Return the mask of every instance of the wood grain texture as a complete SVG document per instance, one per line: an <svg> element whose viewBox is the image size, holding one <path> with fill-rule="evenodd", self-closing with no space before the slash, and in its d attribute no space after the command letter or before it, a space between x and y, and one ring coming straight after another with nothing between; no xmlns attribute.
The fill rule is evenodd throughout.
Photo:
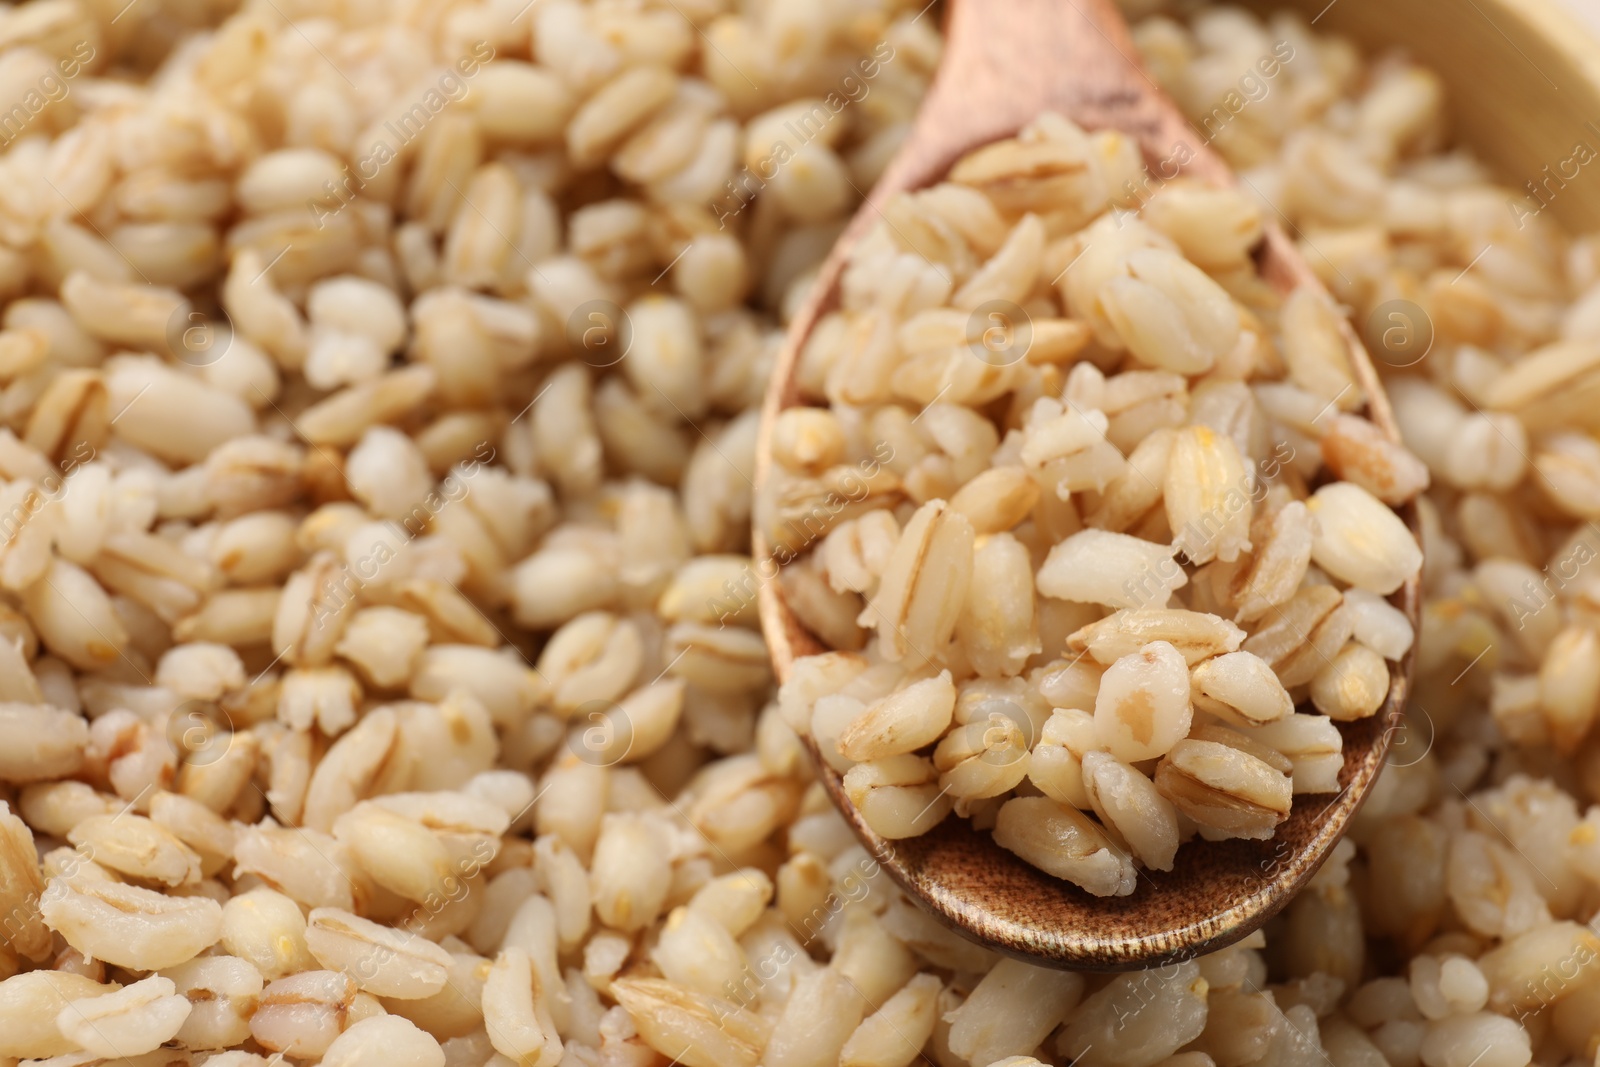
<svg viewBox="0 0 1600 1067"><path fill-rule="evenodd" d="M1594 5L1592 0L1558 0L1560 6L1579 22L1583 24L1597 40L1600 40L1600 6Z"/></svg>
<svg viewBox="0 0 1600 1067"><path fill-rule="evenodd" d="M1100 899L1042 873L953 816L925 837L890 843L870 832L844 796L839 776L816 760L823 783L867 849L914 900L951 929L1004 954L1052 966L1121 971L1210 952L1250 933L1279 911L1325 860L1384 764L1391 740L1401 726L1415 654L1413 647L1377 717L1343 725L1345 759L1338 795L1301 795L1272 842L1185 843L1172 873L1143 872L1133 897ZM947 52L912 134L820 270L817 284L792 323L769 387L757 457L757 510L771 465L770 433L774 415L797 401L792 379L801 346L820 317L837 306L839 276L851 249L893 194L935 183L964 152L1014 133L1043 108L1058 108L1089 129L1118 128L1137 137L1150 167L1186 156L1185 174L1220 183L1232 180L1227 168L1135 63L1132 42L1109 0L949 0ZM1466 10L1428 0L1250 1L1258 10L1297 9L1321 28L1348 33L1373 52L1400 42L1444 74L1461 134L1491 163L1512 178L1565 158L1588 120L1600 121L1600 50L1543 0L1465 0ZM796 657L824 650L783 603L777 581L760 587L760 614L780 680ZM1264 275L1281 291L1318 283L1285 234L1272 224L1258 256ZM1369 356L1347 327L1354 367L1370 401L1368 414L1390 437L1399 435ZM1590 185L1550 208L1569 225L1600 227L1599 165ZM1393 599L1416 625L1422 605L1418 580L1411 581ZM772 559L758 519L753 552L767 574ZM1543 75L1512 69L1523 62L1546 65ZM1415 507L1404 515L1415 532Z"/></svg>

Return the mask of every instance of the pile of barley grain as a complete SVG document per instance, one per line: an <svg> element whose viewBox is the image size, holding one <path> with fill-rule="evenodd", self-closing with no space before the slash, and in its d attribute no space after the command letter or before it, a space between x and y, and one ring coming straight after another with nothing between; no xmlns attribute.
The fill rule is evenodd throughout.
<svg viewBox="0 0 1600 1067"><path fill-rule="evenodd" d="M1585 517L1600 512L1600 446L1590 434L1600 247L1515 218L1467 156L1441 154L1440 97L1432 77L1396 59L1372 64L1299 22L1214 11L1140 28L1141 47L1197 120L1220 109L1218 145L1303 228L1332 289L1363 318L1396 299L1426 308L1437 334L1432 354L1391 381L1410 443L1432 472L1417 726L1335 858L1267 934L1203 959L1113 978L1047 972L995 958L937 926L886 884L821 794L776 703L749 592L765 573L747 561L754 409L787 309L904 132L940 48L921 4L702 0L403 2L41 0L0 11L0 818L0 1061L139 1064L616 1067L981 1067L1018 1057L1121 1067L1507 1067L1593 1063L1600 1007L1600 942L1584 926L1600 902L1600 763Z"/></svg>
<svg viewBox="0 0 1600 1067"><path fill-rule="evenodd" d="M1060 115L1044 114L1019 133L957 160L947 182L893 199L849 259L839 310L820 320L795 376L802 397L828 407L794 406L779 415L773 431L780 478L756 519L787 552L817 546L787 574L800 619L844 650L800 659L779 695L789 725L814 741L870 827L887 840L927 833L954 810L1032 864L1101 897L1134 893L1140 867L1170 872L1183 839L1270 838L1290 812L1292 794L1338 792L1343 756L1337 722L1372 717L1390 692L1391 668L1413 645L1411 622L1383 599L1419 573L1422 550L1393 510L1427 487L1428 469L1353 411L1365 405L1331 301L1303 287L1284 300L1257 276L1250 254L1263 238L1262 209L1245 193L1176 181L1136 197L1142 164L1130 139L1112 130L1089 135ZM876 456L886 456L870 496L845 514L826 498Z"/></svg>

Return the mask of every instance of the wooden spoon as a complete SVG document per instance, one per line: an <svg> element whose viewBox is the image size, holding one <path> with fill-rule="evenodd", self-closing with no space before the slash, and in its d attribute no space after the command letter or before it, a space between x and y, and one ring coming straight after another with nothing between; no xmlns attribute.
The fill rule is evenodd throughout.
<svg viewBox="0 0 1600 1067"><path fill-rule="evenodd" d="M1119 971L1198 956L1244 937L1277 913L1326 859L1377 776L1404 711L1416 646L1393 677L1386 704L1375 717L1342 726L1345 761L1337 795L1300 795L1270 842L1185 843L1171 873L1143 871L1133 896L1096 898L1027 864L954 816L925 836L889 842L869 830L843 792L841 778L811 750L822 782L867 849L913 899L954 930L1000 953L1043 965ZM772 468L772 425L777 414L799 400L793 381L799 354L818 319L837 306L840 275L852 248L894 194L937 183L962 154L1015 133L1044 110L1054 108L1088 129L1118 129L1138 139L1151 175L1170 179L1177 172L1219 185L1233 184L1231 171L1139 65L1127 27L1109 0L947 0L946 51L911 135L821 268L810 295L793 320L766 395L757 460L757 501ZM778 581L764 581L759 591L760 616L778 676L786 679L796 657L826 651L786 605ZM1256 254L1262 275L1280 292L1321 285L1274 223ZM1367 416L1391 438L1399 439L1388 402L1365 350L1346 324L1352 365L1368 400ZM1412 579L1394 598L1416 628L1420 613L1420 579ZM775 570L758 507L753 553L769 577ZM1417 530L1414 505L1404 510L1414 534Z"/></svg>

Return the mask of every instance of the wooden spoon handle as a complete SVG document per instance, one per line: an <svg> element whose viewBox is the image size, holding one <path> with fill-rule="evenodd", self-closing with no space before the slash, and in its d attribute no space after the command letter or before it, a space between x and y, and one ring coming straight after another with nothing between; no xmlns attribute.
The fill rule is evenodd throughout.
<svg viewBox="0 0 1600 1067"><path fill-rule="evenodd" d="M984 144L1013 135L1043 111L1056 110L1087 130L1115 129L1137 139L1146 164L1141 200L1180 174L1224 187L1237 183L1232 170L1143 67L1125 21L1110 0L948 0L945 55L907 143L868 198L878 210L896 193L936 182L964 154ZM1275 219L1269 218L1258 266L1267 282L1283 293L1304 287L1323 292L1323 285ZM1355 375L1369 401L1369 417L1393 440L1400 440L1391 411L1369 357L1352 327L1340 320ZM877 210L859 212L848 235L854 240L878 214Z"/></svg>
<svg viewBox="0 0 1600 1067"><path fill-rule="evenodd" d="M1191 175L1227 182L1229 170L1170 102L1139 61L1134 43L1112 0L948 0L945 52L905 150L891 165L875 193L889 193L922 185L945 173L960 156L974 148L1014 134L1045 110L1057 110L1088 130L1117 129L1136 138L1150 166L1167 165L1163 177L1175 177L1178 168Z"/></svg>

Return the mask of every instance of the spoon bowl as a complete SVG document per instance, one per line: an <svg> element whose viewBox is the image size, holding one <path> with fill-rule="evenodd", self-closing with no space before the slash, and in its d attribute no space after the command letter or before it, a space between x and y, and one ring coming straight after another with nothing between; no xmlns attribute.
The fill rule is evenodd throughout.
<svg viewBox="0 0 1600 1067"><path fill-rule="evenodd" d="M1303 796L1269 841L1188 842L1181 847L1172 872L1144 871L1131 897L1096 897L1027 863L963 820L948 818L926 835L889 842L871 830L844 793L842 779L805 739L826 790L875 861L924 909L957 932L999 953L1048 966L1114 971L1191 958L1243 938L1277 913L1328 857L1383 766L1394 734L1401 729L1416 646L1392 674L1386 702L1372 718L1340 725L1345 749L1338 794ZM895 194L932 185L966 152L1014 134L1042 111L1055 109L1089 130L1115 129L1136 138L1156 186L1180 174L1219 186L1233 183L1231 171L1139 66L1128 29L1108 0L948 0L945 56L910 136L822 266L810 295L794 317L769 385L757 455L757 501L772 470L772 427L777 414L800 400L793 379L806 340L821 317L838 306L841 275L853 248ZM758 592L761 619L778 677L785 680L796 658L828 651L787 606L777 581L766 581ZM1270 221L1255 258L1262 277L1280 292L1321 285L1282 230ZM1390 439L1399 440L1390 408L1366 351L1346 323L1344 331L1357 380L1368 397L1367 415ZM1420 615L1420 578L1414 576L1392 598L1416 628ZM754 539L755 559L774 560L758 510ZM1416 535L1417 513L1412 504L1401 513Z"/></svg>

